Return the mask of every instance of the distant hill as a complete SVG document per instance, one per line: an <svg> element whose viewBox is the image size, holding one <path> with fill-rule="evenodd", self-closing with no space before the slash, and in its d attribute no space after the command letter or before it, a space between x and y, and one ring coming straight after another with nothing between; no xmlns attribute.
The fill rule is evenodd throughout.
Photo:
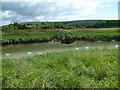
<svg viewBox="0 0 120 90"><path fill-rule="evenodd" d="M53 22L24 22L26 23L35 24L48 23L63 23L68 25L69 24L74 25L78 24L82 26L85 26L90 24L94 24L100 22L104 22L108 20L75 20L73 21L67 21Z"/></svg>
<svg viewBox="0 0 120 90"><path fill-rule="evenodd" d="M96 23L101 22L105 22L107 20L78 20L74 21L67 21L62 23L67 24L75 24L73 25L80 24L82 26L86 26L87 25Z"/></svg>

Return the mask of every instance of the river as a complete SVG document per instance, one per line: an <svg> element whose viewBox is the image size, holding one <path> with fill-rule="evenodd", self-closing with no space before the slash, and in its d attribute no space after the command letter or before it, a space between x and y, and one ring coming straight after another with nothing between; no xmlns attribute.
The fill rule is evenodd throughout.
<svg viewBox="0 0 120 90"><path fill-rule="evenodd" d="M28 56L38 55L42 55L50 52L62 52L70 50L81 50L85 49L83 50L93 49L97 49L101 50L106 48L109 49L116 49L115 45L118 45L118 42L100 42L102 41L94 42L89 42L79 41L81 42L77 42L70 44L64 44L51 42L47 43L41 43L25 44L21 44L11 45L3 46L2 49L2 58L7 58L11 59L13 58L17 59L22 58ZM31 52L31 54L27 53L30 52Z"/></svg>

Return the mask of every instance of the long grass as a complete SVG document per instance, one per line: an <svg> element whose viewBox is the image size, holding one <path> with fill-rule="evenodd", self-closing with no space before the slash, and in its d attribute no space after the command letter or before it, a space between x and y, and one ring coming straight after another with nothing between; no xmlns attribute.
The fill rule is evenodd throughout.
<svg viewBox="0 0 120 90"><path fill-rule="evenodd" d="M3 88L60 88L58 87L65 88L118 88L118 61L117 63L118 57L118 50L116 49L107 49L101 50L97 49L94 49L90 50L81 50L75 51L75 50L63 52L53 53L55 52L49 53L47 53L42 55L38 55L30 57L26 57L18 60L16 59L3 59L2 65L3 70L2 83Z"/></svg>
<svg viewBox="0 0 120 90"><path fill-rule="evenodd" d="M88 30L72 31L36 31L24 32L17 34L19 33L15 34L16 33L10 34L3 34L2 41L3 44L7 44L22 43L38 42L47 42L52 41L66 43L72 43L77 40L91 41L95 41L99 40L104 41L109 41L113 39L117 41L118 41L120 37L118 33L118 30L116 29L110 29L106 30L102 29L104 30Z"/></svg>
<svg viewBox="0 0 120 90"><path fill-rule="evenodd" d="M3 35L2 40L3 45L5 43L9 44L12 43L22 43L27 42L25 43L29 42L33 42L44 41L49 41L51 38L56 32L37 32L33 31L35 32L30 32L19 34L7 35Z"/></svg>

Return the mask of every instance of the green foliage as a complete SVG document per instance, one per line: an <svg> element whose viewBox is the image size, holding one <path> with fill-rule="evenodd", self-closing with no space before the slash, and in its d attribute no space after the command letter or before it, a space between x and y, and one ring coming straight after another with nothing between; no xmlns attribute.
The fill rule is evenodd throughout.
<svg viewBox="0 0 120 90"><path fill-rule="evenodd" d="M20 43L24 43L37 42L46 42L50 41L55 34L56 32L53 31L49 32L41 32L43 31L39 32L38 31L36 32L37 31L34 31L30 32L26 32L18 34L8 35L10 34L6 35L3 35L2 42L3 44L7 43L6 44L14 43L13 44L17 43L15 44Z"/></svg>
<svg viewBox="0 0 120 90"><path fill-rule="evenodd" d="M25 24L20 24L16 22L15 23L7 25L8 26L2 26L2 31L6 31L7 29L7 31L12 30L24 29L28 29L27 28Z"/></svg>
<svg viewBox="0 0 120 90"><path fill-rule="evenodd" d="M87 24L86 28L105 28L118 27L118 20L108 20L105 22L98 22L94 24L88 25Z"/></svg>
<svg viewBox="0 0 120 90"><path fill-rule="evenodd" d="M12 24L10 24L9 27L10 30L14 30L14 25Z"/></svg>
<svg viewBox="0 0 120 90"><path fill-rule="evenodd" d="M49 24L47 25L41 25L40 28L43 29L51 29L53 27Z"/></svg>
<svg viewBox="0 0 120 90"><path fill-rule="evenodd" d="M91 31L93 30L89 31L67 31L69 30L57 32L58 31L32 31L28 32L28 31L18 34L3 34L2 41L3 44L18 43L23 43L38 42L42 42L57 41L63 43L68 43L66 44L73 43L73 42L78 40L81 41L79 40L86 41L100 41L98 40L105 41L110 41L114 39L114 40L119 41L120 39L120 37L117 30L115 30L117 29L113 30L109 29L111 30L95 30Z"/></svg>
<svg viewBox="0 0 120 90"><path fill-rule="evenodd" d="M60 40L61 43L64 43L69 44L74 42L76 40L72 39L74 38L74 34L69 31L60 31L62 32L58 32L56 35L55 34L53 38L57 40Z"/></svg>
<svg viewBox="0 0 120 90"><path fill-rule="evenodd" d="M117 63L118 56L117 54L118 50L116 49L105 49L101 50L96 49L92 50L86 50L70 51L55 53L48 53L41 55L37 55L35 56L22 58L18 60L16 59L3 59L2 64L2 87L5 88L118 88L118 61Z"/></svg>
<svg viewBox="0 0 120 90"><path fill-rule="evenodd" d="M62 23L54 23L54 28L64 28L64 24Z"/></svg>
<svg viewBox="0 0 120 90"><path fill-rule="evenodd" d="M24 23L19 23L15 22L14 24L10 24L6 26L2 26L2 30L4 31L8 30L12 30L27 29L54 29L52 28L57 29L77 29L86 27L87 28L107 28L118 27L118 20L79 20L81 21L77 20L79 21L73 21L59 22L38 22Z"/></svg>
<svg viewBox="0 0 120 90"><path fill-rule="evenodd" d="M10 29L11 30L27 29L54 29L54 28L58 29L56 28L61 29L67 28L70 29L72 27L77 28L81 28L81 26L79 25L74 25L69 27L69 26L63 24L65 23L55 22L56 23L52 22L54 23L48 22L42 22L39 24L30 23L26 23L22 24L15 22L14 24L10 24L6 26L2 26L2 30L5 31Z"/></svg>

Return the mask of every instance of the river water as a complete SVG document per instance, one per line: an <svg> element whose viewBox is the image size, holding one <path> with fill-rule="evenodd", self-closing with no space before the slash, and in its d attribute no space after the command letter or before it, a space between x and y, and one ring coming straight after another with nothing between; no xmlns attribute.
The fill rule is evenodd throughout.
<svg viewBox="0 0 120 90"><path fill-rule="evenodd" d="M51 52L62 52L70 50L81 50L85 49L83 50L93 49L97 49L101 50L106 48L109 49L117 49L119 48L114 46L118 45L118 42L100 42L102 41L94 42L88 42L80 41L82 42L77 42L70 44L52 43L54 42L45 43L41 43L25 44L21 44L11 45L3 46L2 49L2 58L6 58L13 59L11 58L17 59L22 58L28 56L28 57L30 56L37 55L41 55ZM32 53L29 53L30 52Z"/></svg>

